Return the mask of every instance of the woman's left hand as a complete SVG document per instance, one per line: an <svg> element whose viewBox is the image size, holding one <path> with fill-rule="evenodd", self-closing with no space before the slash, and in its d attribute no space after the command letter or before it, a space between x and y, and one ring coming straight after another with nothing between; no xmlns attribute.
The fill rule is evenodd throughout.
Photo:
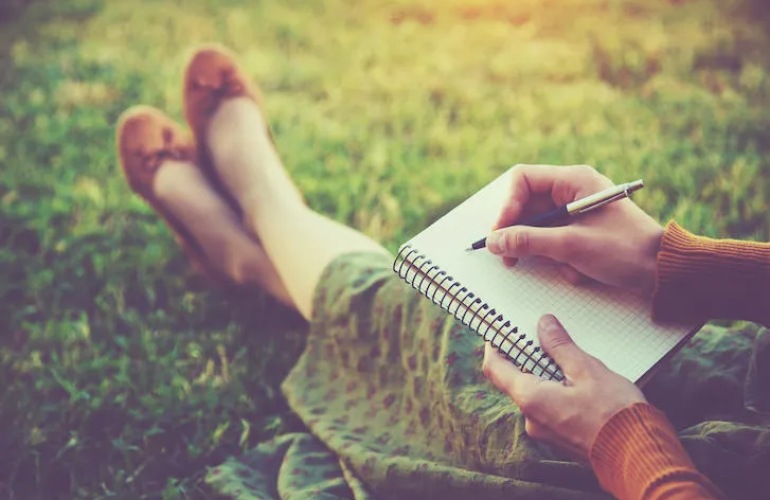
<svg viewBox="0 0 770 500"><path fill-rule="evenodd" d="M633 383L608 369L602 362L578 348L556 318L547 314L541 318L538 324L538 334L542 348L548 353L561 368L565 376L565 382L546 381L534 375L522 372L487 343L485 349L483 372L494 385L508 395L519 407L525 418L525 430L532 438L545 441L558 447L583 460L588 460L592 444L602 426L618 411L635 403L645 401L644 395Z"/></svg>

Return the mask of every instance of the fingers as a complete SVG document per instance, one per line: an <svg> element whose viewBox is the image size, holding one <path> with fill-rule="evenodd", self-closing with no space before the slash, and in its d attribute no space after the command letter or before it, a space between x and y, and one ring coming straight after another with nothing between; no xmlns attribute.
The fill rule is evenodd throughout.
<svg viewBox="0 0 770 500"><path fill-rule="evenodd" d="M499 389L507 394L523 408L537 391L539 386L543 381L534 375L522 372L500 354L490 343L486 343L482 370L485 376ZM558 320L553 315L544 315L538 323L538 335L541 347L559 366L568 378L574 378L579 374L586 365L593 362L594 358L580 349L574 342Z"/></svg>
<svg viewBox="0 0 770 500"><path fill-rule="evenodd" d="M505 266L510 268L514 266L518 263L518 259L517 258L507 257L503 257L503 262Z"/></svg>
<svg viewBox="0 0 770 500"><path fill-rule="evenodd" d="M575 269L575 268L569 265L565 264L560 264L557 268L560 275L568 282L573 285L580 285L589 281L589 278Z"/></svg>
<svg viewBox="0 0 770 500"><path fill-rule="evenodd" d="M487 240L487 247L492 253L515 259L506 261L506 265L515 265L516 258L528 255L541 255L564 261L569 256L566 238L574 233L568 229L562 228L546 228L510 227L522 218L525 213L541 213L549 206L562 205L575 200L581 192L594 192L598 189L612 185L611 181L588 166L570 166L560 167L544 165L516 165L511 171L511 191L495 225L495 230Z"/></svg>
<svg viewBox="0 0 770 500"><path fill-rule="evenodd" d="M559 366L567 377L573 377L580 372L583 367L593 359L592 357L580 349L574 342L558 320L553 315L543 315L538 323L538 335L541 346L544 350Z"/></svg>
<svg viewBox="0 0 770 500"><path fill-rule="evenodd" d="M521 405L521 400L526 400L532 393L540 380L534 375L522 372L509 361L502 356L489 342L485 342L485 349L482 370L487 379L494 385L514 400L517 404Z"/></svg>
<svg viewBox="0 0 770 500"><path fill-rule="evenodd" d="M489 251L494 254L516 259L527 256L534 255L547 257L562 262L569 260L574 254L574 249L579 247L578 243L579 233L574 227L568 226L549 228L541 228L525 226L515 226L494 231L487 237L486 244Z"/></svg>
<svg viewBox="0 0 770 500"><path fill-rule="evenodd" d="M566 388L562 384L548 380L541 379L532 374L522 372L503 356L490 344L486 342L482 370L487 379L500 390L510 397L516 404L524 416L536 416L548 411L548 407L559 401L564 401Z"/></svg>
<svg viewBox="0 0 770 500"><path fill-rule="evenodd" d="M513 191L507 199L495 225L494 224L494 229L502 228L511 225L520 219L523 211L524 205L530 196L529 193L517 192L517 183L514 179Z"/></svg>
<svg viewBox="0 0 770 500"><path fill-rule="evenodd" d="M567 453L575 460L585 460L585 452L578 446L556 433L546 425L541 424L532 418L525 418L525 431L532 439L540 440L554 444Z"/></svg>
<svg viewBox="0 0 770 500"><path fill-rule="evenodd" d="M536 195L549 195L554 205L562 205L575 200L578 194L582 192L592 192L612 185L611 181L597 172L592 167L584 165L566 166L534 165L517 165L512 169L511 178L511 191L506 204L505 204L495 227L499 228L514 224L521 216L524 210Z"/></svg>

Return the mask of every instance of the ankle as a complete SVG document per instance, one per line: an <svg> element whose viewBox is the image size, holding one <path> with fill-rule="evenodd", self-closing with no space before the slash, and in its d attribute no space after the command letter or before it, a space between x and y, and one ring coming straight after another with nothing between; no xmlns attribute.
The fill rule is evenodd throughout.
<svg viewBox="0 0 770 500"><path fill-rule="evenodd" d="M197 177L199 172L195 166L187 162L183 162L174 160L165 160L158 168L152 183L152 191L157 199L164 204L172 203L178 199L186 197L186 190L190 187L190 183L193 183L199 180Z"/></svg>
<svg viewBox="0 0 770 500"><path fill-rule="evenodd" d="M267 190L261 193L255 190L242 201L239 200L243 215L243 224L250 233L261 238L262 228L264 224L276 219L283 221L295 220L296 217L303 212L309 210L302 200L298 200L295 196L281 196Z"/></svg>

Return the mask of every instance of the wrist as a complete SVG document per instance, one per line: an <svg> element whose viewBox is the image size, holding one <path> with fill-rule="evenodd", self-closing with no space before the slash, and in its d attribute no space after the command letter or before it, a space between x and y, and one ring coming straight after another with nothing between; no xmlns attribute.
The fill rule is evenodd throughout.
<svg viewBox="0 0 770 500"><path fill-rule="evenodd" d="M650 297L653 295L656 285L657 262L664 234L664 228L656 222L651 224L642 239L642 255L639 261L640 269L639 285L638 289L641 295L645 297Z"/></svg>

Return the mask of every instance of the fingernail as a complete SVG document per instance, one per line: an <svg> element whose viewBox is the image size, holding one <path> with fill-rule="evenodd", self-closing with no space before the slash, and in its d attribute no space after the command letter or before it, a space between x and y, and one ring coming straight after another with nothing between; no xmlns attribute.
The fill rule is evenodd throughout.
<svg viewBox="0 0 770 500"><path fill-rule="evenodd" d="M504 257L503 260L504 265L508 268L510 268L514 266L518 263L518 259L510 257Z"/></svg>
<svg viewBox="0 0 770 500"><path fill-rule="evenodd" d="M549 314L545 314L540 318L538 328L542 330L550 330L559 326L559 323L555 316Z"/></svg>
<svg viewBox="0 0 770 500"><path fill-rule="evenodd" d="M497 232L493 232L487 237L486 241L486 245L489 251L494 254L503 254L502 242L502 238L501 234Z"/></svg>

